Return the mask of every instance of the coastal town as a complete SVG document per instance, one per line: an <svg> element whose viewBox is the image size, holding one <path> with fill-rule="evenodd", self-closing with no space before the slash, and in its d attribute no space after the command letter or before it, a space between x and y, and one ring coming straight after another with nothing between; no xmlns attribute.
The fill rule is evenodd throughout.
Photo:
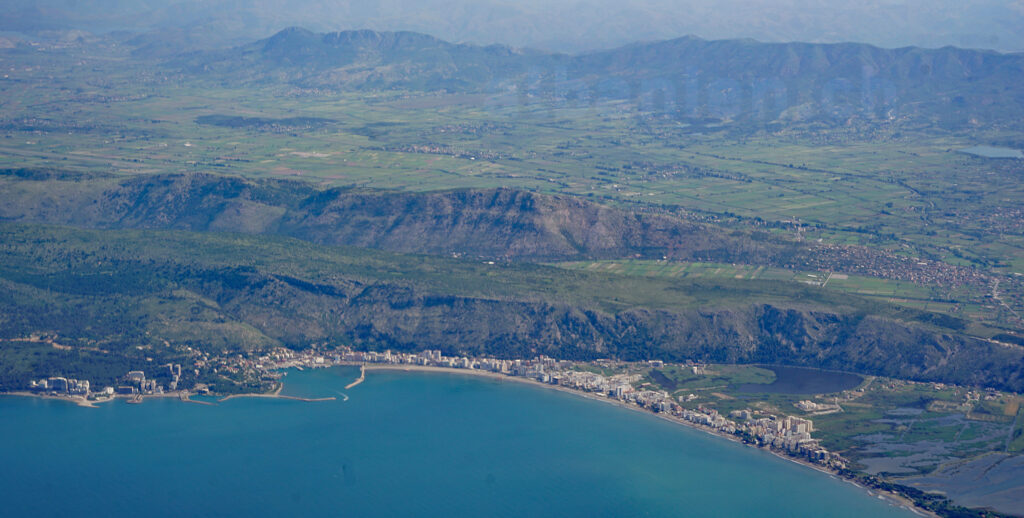
<svg viewBox="0 0 1024 518"><path fill-rule="evenodd" d="M812 420L791 416L778 416L751 409L731 412L727 418L715 409L699 406L694 409L684 408L680 403L695 396L679 396L680 401L675 400L668 392L635 387L642 377L636 373L605 375L578 369L579 363L539 356L531 360L510 360L491 358L447 357L437 350L428 350L418 353L407 353L346 351L330 358L314 357L311 367L328 363L432 367L483 371L505 376L523 378L540 383L569 389L643 409L667 418L722 435L734 437L746 443L756 445L835 469L845 469L848 463L839 455L824 449L812 435L814 428ZM644 366L661 367L665 364L660 361L649 361ZM699 371L703 368L700 364L689 364L690 368ZM597 360L596 365L615 363L610 360Z"/></svg>
<svg viewBox="0 0 1024 518"><path fill-rule="evenodd" d="M323 345L299 351L279 347L260 354L209 355L198 352L188 366L165 364L124 373L112 384L98 385L87 380L56 375L31 381L27 391L6 393L60 399L89 407L117 400L139 404L150 398L175 398L185 402L211 406L238 397L277 398L307 402L336 401L334 396L309 399L281 394L288 372L344 366L359 367L359 376L343 387L346 392L365 382L370 371L382 370L462 373L498 380L506 379L562 391L640 411L775 454L840 477L928 511L945 509L948 501L915 488L888 481L872 469L871 448L898 449L919 440L929 440L953 419L972 432L963 442L975 448L990 443L1016 449L1016 443L1006 443L1007 430L1017 437L1015 416L1024 398L995 390L889 378L853 376L852 384L801 394L768 394L766 388L778 374L778 369L746 365L707 364L699 362L668 363L657 360L627 362L613 359L569 362L541 355L530 359L506 359L490 357L448 356L438 349L414 352L366 351ZM898 419L910 410L905 405L912 400L937 417ZM886 442L884 434L864 435L884 422L902 435ZM958 443L955 439L938 461L959 459ZM852 449L849 441L882 440ZM879 410L888 418L885 422L874 417ZM885 458L884 462L898 462L901 457ZM841 453L825 445L841 445ZM339 392L340 399L347 401L350 395Z"/></svg>
<svg viewBox="0 0 1024 518"><path fill-rule="evenodd" d="M640 383L642 375L635 372L607 375L580 369L581 363L541 356L528 360L445 356L438 350L426 350L418 353L368 352L340 348L329 352L277 349L260 357L248 359L240 357L205 362L216 369L234 373L245 372L266 379L279 380L284 369L322 368L340 365L457 369L521 379L582 393L648 411L669 419L834 469L844 469L848 462L837 454L826 450L812 435L815 426L810 419L784 415L776 415L753 409L731 411L728 416L720 414L718 410L701 405L688 409L681 404L696 399L694 395L673 397L664 390L656 390ZM158 379L167 381L166 385L138 370L126 372L117 386L109 386L93 391L89 381L54 376L30 382L35 394L64 398L87 405L122 398L137 404L146 396L178 397L186 401L192 394L208 394L211 390L201 382L188 389L178 387L182 365L169 364L159 367ZM660 360L634 365L641 368L659 368L665 365ZM596 360L594 366L625 365L609 360ZM692 363L686 366L698 374L705 368L701 364ZM361 377L345 389L352 388L365 378Z"/></svg>

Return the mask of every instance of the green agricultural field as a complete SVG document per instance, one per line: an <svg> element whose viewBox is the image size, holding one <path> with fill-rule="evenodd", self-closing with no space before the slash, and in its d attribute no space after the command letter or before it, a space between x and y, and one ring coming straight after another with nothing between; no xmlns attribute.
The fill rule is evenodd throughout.
<svg viewBox="0 0 1024 518"><path fill-rule="evenodd" d="M1012 431L1010 434L1006 450L1012 453L1018 453L1024 451L1024 408L1019 408L1017 414Z"/></svg>
<svg viewBox="0 0 1024 518"><path fill-rule="evenodd" d="M422 191L443 189L505 186L586 196L612 203L671 208L729 224L783 224L807 238L901 249L956 263L995 267L1008 272L1024 270L1024 238L1021 223L1020 161L982 159L955 152L966 145L1012 137L997 132L968 137L896 127L809 128L797 126L772 133L725 126L718 132L694 133L672 121L650 117L624 102L597 103L582 107L569 102L537 100L526 103L513 96L369 91L307 95L280 85L241 88L194 81L184 84L145 64L85 51L83 56L51 54L42 66L37 55L5 55L5 62L31 59L35 66L0 84L6 102L0 109L0 119L7 121L0 139L0 166L143 174L188 171L219 171L256 177L295 178L319 183ZM333 122L317 127L221 127L198 122L210 116L274 119L317 118Z"/></svg>
<svg viewBox="0 0 1024 518"><path fill-rule="evenodd" d="M632 276L673 278L678 279L716 279L780 281L798 283L832 292L847 293L919 310L941 313L960 318L966 318L976 324L972 331L982 336L990 336L997 333L996 316L986 312L980 304L987 300L986 293L966 286L952 290L937 286L928 286L901 281L826 272L803 272L771 267L734 264L664 261L628 260L610 260L606 261L581 261L558 263L559 267L575 270Z"/></svg>
<svg viewBox="0 0 1024 518"><path fill-rule="evenodd" d="M734 235L806 243L857 244L902 257L964 265L986 274L985 280L947 286L894 280L899 276L881 271L871 277L752 265L624 261L567 264L556 274L516 274L494 281L495 272L479 271L453 282L447 265L426 267L402 258L388 273L374 272L390 281L403 276L434 290L499 298L527 293L540 299L586 304L612 313L633 308L713 309L757 302L806 307L837 307L984 339L995 338L1002 347L1014 347L1024 322L1024 224L1024 161L984 159L956 152L973 144L1017 142L1020 136L996 128L951 132L923 122L849 120L845 123L720 121L695 125L648 111L629 101L589 101L496 93L453 94L371 89L344 91L307 89L284 82L234 82L183 76L155 62L143 62L113 47L83 45L62 50L10 50L0 54L7 76L0 84L0 167L131 176L161 173L204 172L308 182L316 186L419 191L504 187L580 197L600 203L712 225ZM221 332L258 344L271 343L244 326L210 322L191 328L205 337ZM186 326L147 321L153 330L183 332ZM665 289L675 281L691 288L684 291ZM183 307L167 312L179 318Z"/></svg>
<svg viewBox="0 0 1024 518"><path fill-rule="evenodd" d="M904 474L927 472L942 463L994 451L1020 451L1020 419L1012 422L1019 409L1019 396L1003 393L996 398L970 403L970 388L913 383L883 378L868 377L859 387L836 394L823 395L803 394L752 394L738 391L736 387L743 383L769 383L774 380L774 372L757 366L709 365L702 374L696 374L691 366L666 365L658 371L677 385L672 392L686 408L714 408L725 415L737 410L748 410L775 415L791 415L812 419L815 428L814 437L822 441L823 446L865 466L899 470ZM795 405L803 399L826 405L838 405L838 409L806 412ZM981 406L999 415L998 419L971 417ZM643 383L653 383L652 376L646 376ZM925 457L913 455L928 450Z"/></svg>
<svg viewBox="0 0 1024 518"><path fill-rule="evenodd" d="M700 374L695 373L692 367L676 365L668 365L656 371L661 373L672 387L666 387L651 376L647 374L643 381L647 383L653 383L671 391L675 396L685 396L694 391L699 392L702 398L709 398L712 391L724 391L727 387L747 383L770 383L776 378L772 371L752 365L716 365L704 366Z"/></svg>
<svg viewBox="0 0 1024 518"><path fill-rule="evenodd" d="M971 144L1013 141L1017 136L998 129L955 134L920 125L856 121L841 127L798 122L775 127L727 123L696 128L643 111L627 101L581 103L542 97L524 99L509 94L453 94L374 90L311 92L281 83L239 85L174 76L157 64L137 61L114 49L85 47L64 52L5 52L0 57L9 77L0 83L0 168L24 168L124 175L195 172L297 180L319 185L422 191L505 187L576 196L637 211L662 213L742 232L812 242L863 245L901 255L969 266L993 275L1001 284L951 286L756 265L622 261L560 265L565 268L630 277L619 282L623 295L611 298L593 289L570 290L577 301L593 296L605 310L627 309L636 297L635 277L656 277L695 283L708 281L737 288L728 295L707 292L679 297L672 293L653 291L654 306L696 307L735 303L750 293L765 302L842 301L849 295L870 308L895 308L891 316L933 314L949 317L940 327L966 322L965 335L1019 341L1024 318L1024 243L1024 184L1018 182L1024 161L983 159L956 152ZM239 118L262 124L214 124L209 121ZM244 328L231 328L231 335L254 336ZM295 120L324 121L313 125L288 123Z"/></svg>

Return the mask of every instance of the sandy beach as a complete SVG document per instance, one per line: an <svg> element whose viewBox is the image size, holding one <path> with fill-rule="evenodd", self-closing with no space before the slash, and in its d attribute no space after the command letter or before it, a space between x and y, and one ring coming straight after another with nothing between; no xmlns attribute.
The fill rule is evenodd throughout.
<svg viewBox="0 0 1024 518"><path fill-rule="evenodd" d="M80 396L61 396L57 395L41 394L33 392L21 391L7 392L0 393L0 395L24 397L32 397L44 399L64 401L75 404L78 406L88 408L96 408L97 404L111 401L115 398L110 398L92 401Z"/></svg>
<svg viewBox="0 0 1024 518"><path fill-rule="evenodd" d="M218 398L218 402L221 402L236 398L247 397L275 398L280 396L280 393L283 388L283 383L278 383L277 388L273 392L269 393L261 393L235 394L226 396L219 399Z"/></svg>
<svg viewBox="0 0 1024 518"><path fill-rule="evenodd" d="M565 393L592 400L616 405L623 408L653 416L739 444L762 450L780 458L814 470L826 475L843 480L864 490L870 494L880 496L894 505L911 511L921 516L939 518L938 514L916 507L912 501L898 494L866 487L844 478L830 469L806 460L795 458L770 449L746 443L736 436L710 428L670 415L656 413L629 403L565 387L544 383L531 379L479 370L426 366L378 364L363 365L364 371L394 371L444 373L482 377L502 381L509 381L528 384Z"/></svg>
<svg viewBox="0 0 1024 518"><path fill-rule="evenodd" d="M863 486L851 480L843 478L837 473L826 467L765 448L746 443L736 436L694 423L675 416L652 412L648 410L626 402L566 387L544 383L532 379L479 370L428 366L384 364L341 363L340 366L360 366L360 376L346 386L346 390L353 388L364 382L368 371L392 371L442 373L485 378L501 382L507 381L526 384L557 391L583 398L615 405L632 411L639 412L740 444L768 452L777 457L815 470L821 473L851 483L873 495L878 495L894 505L910 510L918 515L938 518L938 515L916 507L912 501L900 495ZM1 393L5 395L49 399L65 401L84 407L95 408L97 404L136 396L116 396L101 400L91 401L79 396L56 396L22 391ZM217 400L221 402L239 398L253 398L282 399L305 402L335 401L337 397L306 398L282 395L283 381L272 393L230 394ZM191 400L188 392L169 392L167 393L141 396L141 399L175 397L183 402L216 406L214 402Z"/></svg>

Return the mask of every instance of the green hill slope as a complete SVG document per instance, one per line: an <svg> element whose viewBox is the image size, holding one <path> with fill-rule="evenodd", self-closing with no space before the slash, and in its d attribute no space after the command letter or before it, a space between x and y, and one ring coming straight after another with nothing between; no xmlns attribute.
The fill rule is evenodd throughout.
<svg viewBox="0 0 1024 518"><path fill-rule="evenodd" d="M187 345L214 353L279 346L304 347L313 343L348 344L363 348L409 350L437 348L449 353L486 354L513 357L546 354L562 358L687 359L726 362L766 362L834 368L913 379L987 385L1015 390L1024 390L1023 350L957 335L955 331L921 324L928 314L792 284L764 281L680 281L599 275L531 265L497 264L316 245L285 238L231 234L152 231L103 231L0 224L0 279L5 295L0 301L0 340L46 333L73 347L107 351L113 359L145 355L157 361Z"/></svg>

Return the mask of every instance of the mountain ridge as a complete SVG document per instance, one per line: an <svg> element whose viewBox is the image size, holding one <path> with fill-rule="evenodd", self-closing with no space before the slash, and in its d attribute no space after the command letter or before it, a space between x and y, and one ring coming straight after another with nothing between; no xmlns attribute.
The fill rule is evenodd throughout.
<svg viewBox="0 0 1024 518"><path fill-rule="evenodd" d="M0 209L0 220L47 223L92 228L177 229L195 231L222 231L284 235L322 244L356 246L406 253L451 254L497 259L545 261L587 258L644 257L711 258L732 263L745 255L762 258L793 254L794 245L737 238L702 224L656 214L633 213L565 195L548 195L505 188L465 189L419 193L342 188L320 189L302 182L269 180L260 181L210 174L169 174L128 178L110 177L98 180L43 172L8 171L10 180L0 179L0 195L10 203Z"/></svg>
<svg viewBox="0 0 1024 518"><path fill-rule="evenodd" d="M299 349L318 342L349 344L363 349L412 351L430 348L456 354L528 357L543 354L569 359L616 357L620 359L783 364L842 369L861 373L1022 390L1024 348L1004 346L910 320L918 312L870 306L862 299L794 285L786 289L790 298L778 302L750 290L749 281L702 281L634 278L569 271L528 264L487 265L479 262L316 245L277 236L142 230L84 230L61 227L0 223L0 283L11 296L0 300L0 341L40 333L59 336L76 346L132 351L140 344L192 344L210 351L239 351L283 345Z"/></svg>
<svg viewBox="0 0 1024 518"><path fill-rule="evenodd" d="M722 119L776 118L790 108L813 103L818 115L843 120L853 115L878 119L913 116L955 125L990 123L1015 124L1024 100L1020 77L1024 76L1024 55L946 47L938 49L911 47L888 49L860 43L764 43L749 39L707 40L690 36L571 55L500 46L457 44L414 32L345 31L321 34L291 27L265 39L227 50L195 53L167 62L166 66L202 77L211 75L228 82L278 81L307 88L352 90L401 89L432 92L513 92L543 96L630 100L651 111L680 115L709 114Z"/></svg>
<svg viewBox="0 0 1024 518"><path fill-rule="evenodd" d="M580 197L503 188L407 192L343 187L324 189L303 181L258 180L206 173L144 175L131 177L85 175L37 170L0 170L0 196L9 203L0 207L0 221L53 224L102 229L169 229L287 236L318 244L365 247L398 252L526 262L546 262L615 259L644 259L745 264L798 270L839 272L896 279L938 285L989 285L994 279L978 269L860 247L800 243L762 232L732 230L683 218L669 211L635 211L597 204Z"/></svg>
<svg viewBox="0 0 1024 518"><path fill-rule="evenodd" d="M122 29L151 34L158 32L190 33L187 40L207 39L214 43L257 39L287 26L298 25L321 31L363 28L381 29L388 28L434 33L448 40L488 44L493 42L563 51L580 51L615 47L636 39L638 33L660 40L691 32L714 40L747 36L766 41L863 41L889 47L912 45L937 48L949 44L965 47L978 46L1003 50L1024 49L1024 39L1019 30L1024 11L1018 3L1001 0L980 0L968 3L945 1L914 8L892 1L872 1L840 6L822 1L759 3L752 5L746 0L729 0L712 4L695 0L635 0L627 4L613 0L556 3L533 0L420 0L416 2L368 2L351 0L266 0L251 3L234 0L179 0L171 2L104 0L69 2L65 0L37 0L29 5L10 5L0 23L3 29L28 31L52 28L95 30Z"/></svg>

